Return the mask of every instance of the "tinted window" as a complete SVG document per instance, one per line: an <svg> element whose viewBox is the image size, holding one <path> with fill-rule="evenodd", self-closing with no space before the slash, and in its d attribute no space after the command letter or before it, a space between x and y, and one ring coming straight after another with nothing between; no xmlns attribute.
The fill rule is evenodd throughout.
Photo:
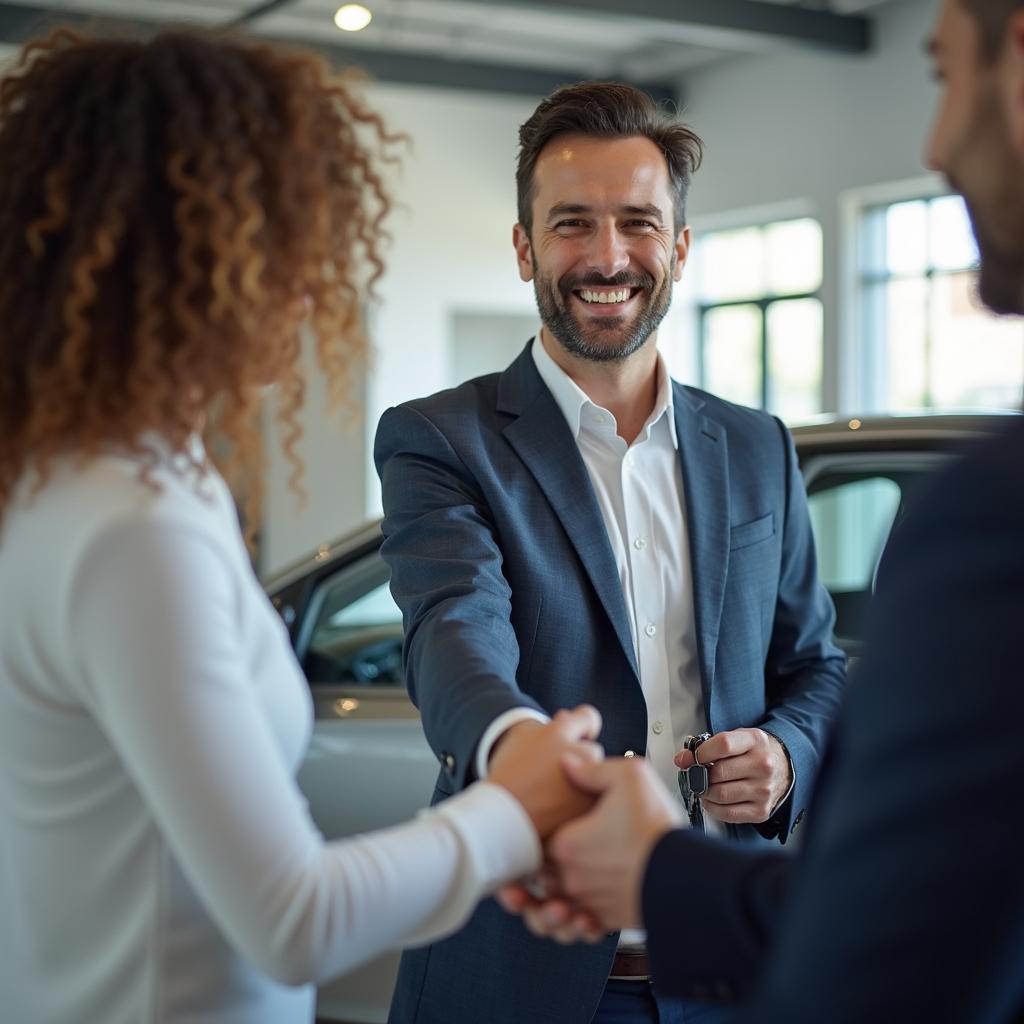
<svg viewBox="0 0 1024 1024"><path fill-rule="evenodd" d="M312 684L379 685L401 685L403 681L401 658L403 630L400 611L391 597L388 585L389 573L380 556L375 553L323 582L312 604L313 621L303 660L304 671Z"/></svg>
<svg viewBox="0 0 1024 1024"><path fill-rule="evenodd" d="M820 578L832 596L836 609L836 637L849 653L855 653L859 642L867 603L874 589L876 570L892 528L903 513L908 496L938 463L933 455L879 455L839 456L821 459L807 467L808 498L816 546Z"/></svg>

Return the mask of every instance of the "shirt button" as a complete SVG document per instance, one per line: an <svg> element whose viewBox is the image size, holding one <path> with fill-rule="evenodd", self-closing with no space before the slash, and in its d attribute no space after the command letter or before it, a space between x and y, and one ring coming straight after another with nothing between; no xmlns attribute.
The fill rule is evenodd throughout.
<svg viewBox="0 0 1024 1024"><path fill-rule="evenodd" d="M644 628L645 634L649 637L653 637L657 634L657 629L655 625L649 622Z"/></svg>
<svg viewBox="0 0 1024 1024"><path fill-rule="evenodd" d="M645 549L647 545L646 539L642 537L637 537L634 541L634 546L636 549L641 551Z"/></svg>
<svg viewBox="0 0 1024 1024"><path fill-rule="evenodd" d="M606 422L605 417L601 414L596 414L594 417L594 422L600 425L602 425Z"/></svg>
<svg viewBox="0 0 1024 1024"><path fill-rule="evenodd" d="M660 735L663 731L664 727L662 722L660 721L655 721L652 725L652 730L656 735Z"/></svg>

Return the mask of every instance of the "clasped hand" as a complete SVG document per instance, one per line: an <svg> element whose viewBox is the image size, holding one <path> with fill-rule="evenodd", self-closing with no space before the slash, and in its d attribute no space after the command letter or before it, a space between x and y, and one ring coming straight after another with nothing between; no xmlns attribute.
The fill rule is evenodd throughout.
<svg viewBox="0 0 1024 1024"><path fill-rule="evenodd" d="M683 824L683 812L678 798L669 793L648 762L640 758L600 760L592 744L584 750L568 750L559 756L560 778L546 781L563 813L580 807L575 815L568 813L548 831L539 830L548 859L543 872L530 886L512 885L501 889L497 899L508 912L521 914L527 927L536 934L563 942L598 941L611 931L642 926L641 899L644 870L654 846L666 832ZM703 801L706 815L728 822L763 822L789 790L793 776L784 750L777 739L759 729L740 729L717 734L700 746L700 761L713 764L710 774L711 785ZM562 713L561 729L568 729L578 715L596 712L588 708ZM674 760L680 769L694 763L691 752L681 751ZM566 787L576 793L575 799L565 793ZM545 819L549 827L557 814Z"/></svg>

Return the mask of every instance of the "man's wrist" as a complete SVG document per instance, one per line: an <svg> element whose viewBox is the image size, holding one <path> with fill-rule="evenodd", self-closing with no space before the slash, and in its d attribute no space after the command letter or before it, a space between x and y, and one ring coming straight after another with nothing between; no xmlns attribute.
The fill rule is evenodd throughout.
<svg viewBox="0 0 1024 1024"><path fill-rule="evenodd" d="M762 732L781 749L787 766L788 778L788 783L783 793L776 801L769 814L774 815L790 796L795 786L795 770L791 756L786 745L780 737L770 730L762 728Z"/></svg>
<svg viewBox="0 0 1024 1024"><path fill-rule="evenodd" d="M545 724L550 721L550 717L535 709L521 706L506 711L493 720L483 734L477 748L473 763L477 779L483 780L487 778L490 760L500 740L515 726L524 722L534 722L540 724Z"/></svg>

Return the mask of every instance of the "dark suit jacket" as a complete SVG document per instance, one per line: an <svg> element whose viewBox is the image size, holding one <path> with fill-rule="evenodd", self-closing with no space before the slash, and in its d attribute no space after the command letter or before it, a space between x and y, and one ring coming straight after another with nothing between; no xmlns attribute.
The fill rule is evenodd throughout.
<svg viewBox="0 0 1024 1024"><path fill-rule="evenodd" d="M605 723L601 739L608 753L645 752L647 719L620 581L600 511L574 438L526 349L508 370L385 412L378 429L375 456L382 481L385 512L383 556L392 568L392 591L404 614L406 679L441 767L435 801L455 791L472 779L472 758L482 733L500 713L524 705L549 712L589 701L601 710ZM675 384L674 397L694 585L694 603L705 708L713 731L760 724L786 743L798 780L792 795L760 832L785 839L800 818L844 679L844 658L831 642L833 607L819 584L805 498L793 448L786 430L773 418ZM569 949L531 938L522 925L488 901L459 936L405 956L392 1011L393 1021L589 1022L609 969L615 943ZM758 839L758 832L749 827L735 830L738 838Z"/></svg>
<svg viewBox="0 0 1024 1024"><path fill-rule="evenodd" d="M1024 423L1018 423L940 475L897 531L883 561L865 649L836 728L801 857L783 860L734 849L717 849L682 832L668 836L656 847L645 877L644 909L658 987L668 992L693 996L754 992L743 1022L803 1022L925 1021L982 1024L1024 1019L1024 881L1018 827L1024 791L1024 674L1020 656L1024 621ZM680 915L699 915L705 938L696 949L681 942ZM684 883L695 873L702 881L696 888Z"/></svg>

